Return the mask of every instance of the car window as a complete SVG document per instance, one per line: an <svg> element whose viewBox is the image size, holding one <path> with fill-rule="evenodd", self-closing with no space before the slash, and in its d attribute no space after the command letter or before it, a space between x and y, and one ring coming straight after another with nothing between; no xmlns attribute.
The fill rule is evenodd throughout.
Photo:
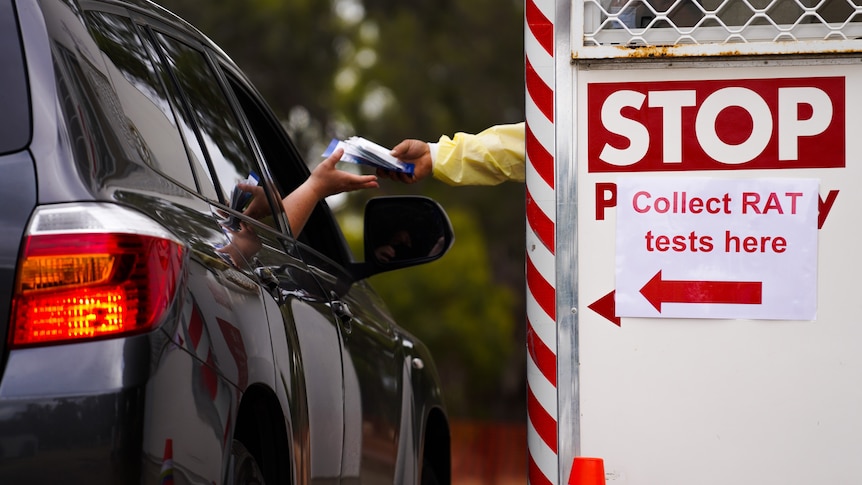
<svg viewBox="0 0 862 485"><path fill-rule="evenodd" d="M0 71L0 107L2 107L2 116L0 116L0 154L20 150L29 142L31 123L28 103L29 99L27 87L22 48L19 38L16 16L11 0L0 0L0 64L6 67Z"/></svg>
<svg viewBox="0 0 862 485"><path fill-rule="evenodd" d="M126 135L144 162L186 187L196 190L196 183L188 158L183 157L186 151L178 130L177 124L163 85L155 70L145 46L133 22L128 18L104 12L89 11L86 15L88 26L104 57L124 113L128 119Z"/></svg>
<svg viewBox="0 0 862 485"><path fill-rule="evenodd" d="M218 200L218 195L203 150L190 115L185 108L176 83L170 69L166 67L166 62L162 51L157 47L153 32L148 27L143 27L144 34L142 39L158 73L172 108L183 139L186 145L186 150L197 184L198 193L211 200Z"/></svg>
<svg viewBox="0 0 862 485"><path fill-rule="evenodd" d="M270 109L264 104L262 100L234 75L228 71L226 77L231 88L250 127L251 133L259 147L282 195L298 187L308 176L309 170ZM340 264L346 264L350 260L343 237L326 203L322 200L317 205L299 237L299 241Z"/></svg>
<svg viewBox="0 0 862 485"><path fill-rule="evenodd" d="M261 172L249 147L215 74L203 53L182 42L157 31L156 36L163 50L166 61L171 68L177 83L186 101L186 107L197 129L198 139L204 149L203 155L209 163L211 179L218 191L219 201L227 205L231 202L233 191L238 182L249 180L249 177L261 177Z"/></svg>

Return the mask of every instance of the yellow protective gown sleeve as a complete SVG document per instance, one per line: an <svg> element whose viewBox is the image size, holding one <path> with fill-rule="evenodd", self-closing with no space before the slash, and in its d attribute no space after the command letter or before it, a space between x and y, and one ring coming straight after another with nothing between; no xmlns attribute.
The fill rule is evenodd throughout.
<svg viewBox="0 0 862 485"><path fill-rule="evenodd" d="M445 135L441 137L436 145L432 148L433 172L434 177L450 185L496 185L506 181L525 182L525 122L515 124L496 125L477 134L457 133L451 138Z"/></svg>

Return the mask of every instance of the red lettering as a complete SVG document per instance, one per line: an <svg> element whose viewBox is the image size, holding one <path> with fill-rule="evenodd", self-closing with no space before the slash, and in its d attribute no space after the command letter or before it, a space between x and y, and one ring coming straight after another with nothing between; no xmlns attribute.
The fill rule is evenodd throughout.
<svg viewBox="0 0 862 485"><path fill-rule="evenodd" d="M687 244L687 237L683 235L677 235L673 237L673 250L676 252L682 252L686 251L688 247Z"/></svg>
<svg viewBox="0 0 862 485"><path fill-rule="evenodd" d="M639 199L643 197L648 199L652 196L648 192L644 191L639 191L634 195L633 200L633 207L636 213L644 213L648 212L650 207L649 205L643 206L639 205Z"/></svg>
<svg viewBox="0 0 862 485"><path fill-rule="evenodd" d="M818 216L818 229L821 229L827 217L830 212L839 192L838 190L830 190L825 201L823 199L818 197L818 207L819 211Z"/></svg>
<svg viewBox="0 0 862 485"><path fill-rule="evenodd" d="M746 214L750 211L755 214L767 214L771 211L775 211L779 214L785 214L785 210L782 204L780 195L774 192L770 192L762 206L760 206L761 197L759 193L751 192L743 192L742 197L742 213ZM787 192L783 195L789 199L790 214L797 214L797 200L804 195L800 192Z"/></svg>
<svg viewBox="0 0 862 485"><path fill-rule="evenodd" d="M596 220L605 220L605 209L608 208L616 207L617 201L617 187L615 183L607 182L596 183Z"/></svg>
<svg viewBox="0 0 862 485"><path fill-rule="evenodd" d="M797 214L797 199L803 196L803 193L799 192L788 192L784 195L791 198L791 214Z"/></svg>
<svg viewBox="0 0 862 485"><path fill-rule="evenodd" d="M725 251L729 253L738 253L742 252L749 253L767 253L765 252L781 253L785 252L787 247L787 242L785 238L780 236L745 236L743 237L732 235L730 231L726 231L725 244Z"/></svg>
<svg viewBox="0 0 862 485"><path fill-rule="evenodd" d="M751 192L744 192L742 195L743 200L742 203L742 213L747 215L749 207L755 214L761 214L759 207L757 205L760 200L760 194Z"/></svg>
<svg viewBox="0 0 862 485"><path fill-rule="evenodd" d="M669 244L670 240L668 236L664 235L660 235L656 237L656 249L661 252L666 252L669 248Z"/></svg>
<svg viewBox="0 0 862 485"><path fill-rule="evenodd" d="M763 209L764 214L768 213L771 210L777 210L780 215L784 213L779 200L776 193L772 192L768 197L765 205Z"/></svg>
<svg viewBox="0 0 862 485"><path fill-rule="evenodd" d="M659 214L671 213L676 214L699 214L703 212L705 207L707 213L714 214L722 212L731 214L730 204L731 198L726 192L721 198L711 197L704 199L700 197L689 197L688 192L673 192L670 197L661 196L653 198L652 193L645 191L637 191L632 198L632 206L635 212L642 214L652 211Z"/></svg>
<svg viewBox="0 0 862 485"><path fill-rule="evenodd" d="M648 252L666 252L672 250L676 252L710 252L714 248L711 236L699 236L694 230L687 235L679 234L673 236L661 235L655 235L649 230L645 235L646 248Z"/></svg>

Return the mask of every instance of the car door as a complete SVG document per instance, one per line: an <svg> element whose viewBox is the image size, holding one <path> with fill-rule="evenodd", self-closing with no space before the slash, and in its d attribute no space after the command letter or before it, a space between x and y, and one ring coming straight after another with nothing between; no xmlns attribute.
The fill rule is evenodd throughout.
<svg viewBox="0 0 862 485"><path fill-rule="evenodd" d="M182 279L175 318L164 321L146 364L150 369L142 407L127 409L128 417L141 416L141 469L143 480L158 477L167 449L178 475L190 476L203 483L219 480L230 450L229 431L236 419L237 387L249 381L249 359L261 354L253 349L266 346L263 354L272 354L267 333L242 324L249 321L267 321L256 282L223 262L214 248L227 240L200 194L180 131L164 86L142 35L126 8L87 1L79 12L57 2L45 2L45 12L54 20L57 35L75 49L56 47L57 84L62 93L71 133L78 133L79 158L90 174L92 187L106 194L106 201L138 211L164 228L185 245L189 255ZM118 226L134 232L141 229L123 218ZM134 357L125 362L116 363L130 370Z"/></svg>
<svg viewBox="0 0 862 485"><path fill-rule="evenodd" d="M409 456L399 456L399 448L410 449L407 443L400 444L413 425L410 418L412 398L409 388L404 387L404 382L409 380L400 334L395 331L394 323L386 312L384 303L364 280L349 285L350 276L340 264L308 245L302 245L303 258L320 281L332 300L332 304L340 308L345 390L345 459L342 473L347 477L357 477L363 483L404 483L403 477L396 476L400 458L405 461Z"/></svg>
<svg viewBox="0 0 862 485"><path fill-rule="evenodd" d="M254 276L265 290L275 313L268 318L281 320L282 324L271 329L271 343L274 356L276 392L286 407L282 412L290 418L296 475L304 482L319 483L337 480L341 472L342 447L344 431L343 419L344 385L342 381L341 335L327 296L307 266L299 256L297 245L286 229L286 219L280 211L271 211L281 207L273 188L267 167L261 164L256 145L248 138L221 82L223 78L215 69L215 56L198 46L155 29L153 36L167 65L171 66L175 81L184 94L187 109L198 131L196 152L202 163L200 171L207 174L218 196L212 202L213 214L221 220L229 243L221 249L225 260L237 268ZM253 197L267 197L268 213L253 219L243 214L242 192L236 189L236 183L242 181L257 183L265 191Z"/></svg>
<svg viewBox="0 0 862 485"><path fill-rule="evenodd" d="M404 417L412 415L402 409L410 403L409 389L403 387L405 368L401 340L383 302L365 281L356 282L346 268L351 258L343 237L333 216L325 202L321 202L312 214L297 242L303 260L317 280L337 319L336 325L342 344L341 353L344 393L342 400L343 408L344 443L341 455L341 473L343 481L359 480L363 483L390 483L403 481L397 478L399 447L404 429L411 429L412 422L402 423ZM251 87L243 82L240 74L227 69L226 77L262 155L268 160L283 193L287 193L308 174L304 163L265 105ZM307 371L306 379L316 378Z"/></svg>

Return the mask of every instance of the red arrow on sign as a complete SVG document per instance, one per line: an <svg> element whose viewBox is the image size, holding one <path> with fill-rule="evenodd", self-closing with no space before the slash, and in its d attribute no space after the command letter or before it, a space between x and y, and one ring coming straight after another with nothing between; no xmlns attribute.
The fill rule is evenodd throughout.
<svg viewBox="0 0 862 485"><path fill-rule="evenodd" d="M706 281L663 280L661 270L639 291L660 313L662 303L708 303L731 304L762 304L762 282Z"/></svg>
<svg viewBox="0 0 862 485"><path fill-rule="evenodd" d="M591 309L600 315L618 326L621 326L621 317L616 316L615 305L615 291L612 291L588 306Z"/></svg>

